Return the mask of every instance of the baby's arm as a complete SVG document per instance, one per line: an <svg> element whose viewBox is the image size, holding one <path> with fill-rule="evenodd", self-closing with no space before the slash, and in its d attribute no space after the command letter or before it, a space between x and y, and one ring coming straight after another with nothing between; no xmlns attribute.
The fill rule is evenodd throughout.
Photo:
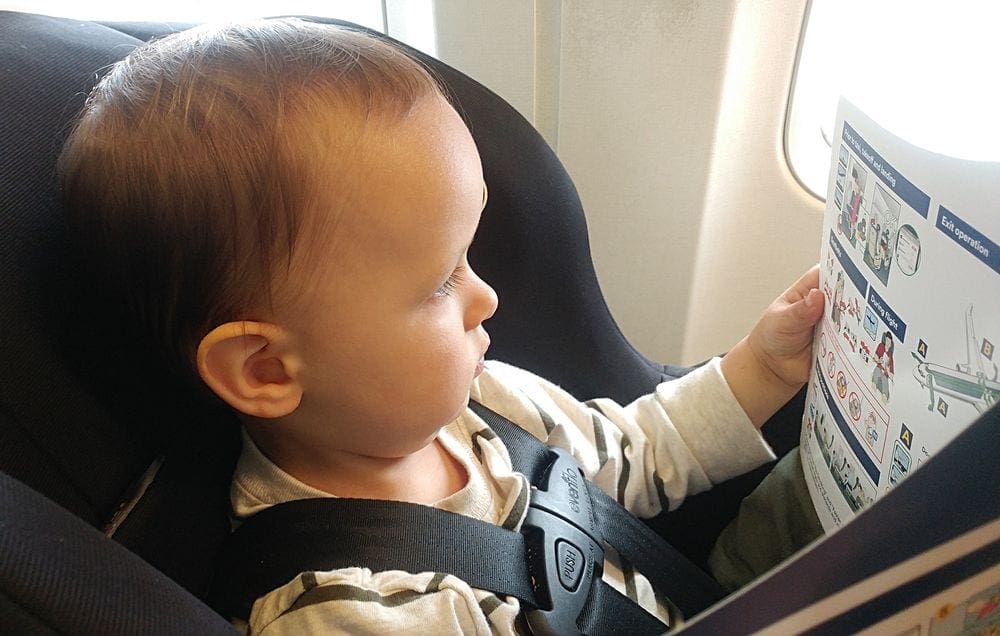
<svg viewBox="0 0 1000 636"><path fill-rule="evenodd" d="M769 306L751 332L722 358L722 372L737 400L753 423L759 427L795 394L808 379L812 356L813 327L823 314L824 294L818 290L819 268L815 265Z"/></svg>
<svg viewBox="0 0 1000 636"><path fill-rule="evenodd" d="M718 357L681 378L659 384L654 391L624 406L604 397L584 404L555 385L524 370L491 361L473 386L472 398L497 411L546 443L570 451L582 466L585 476L639 517L652 517L667 508L676 508L687 495L698 493L774 459L773 453L733 395L721 371Z"/></svg>

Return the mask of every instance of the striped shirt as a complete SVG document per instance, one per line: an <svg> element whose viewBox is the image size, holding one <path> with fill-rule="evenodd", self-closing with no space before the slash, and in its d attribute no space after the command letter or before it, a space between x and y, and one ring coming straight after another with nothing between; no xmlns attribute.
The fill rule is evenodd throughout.
<svg viewBox="0 0 1000 636"><path fill-rule="evenodd" d="M503 415L547 443L567 450L577 459L589 479L639 517L648 518L679 505L685 496L694 494L773 459L773 453L737 403L723 377L717 358L685 377L662 385L625 407L605 398L581 403L560 388L524 370L491 360L471 388L471 398ZM336 570L306 572L255 601L247 631L261 635L288 633L398 634L411 633L513 634L519 609L519 601L474 588L455 576L436 572L372 571L361 566ZM517 530L526 514L529 487L524 476L514 471L504 443L468 408L462 416L442 429L438 440L465 468L469 482L459 491L437 502L434 506ZM235 517L240 520L279 502L330 495L298 481L268 460L244 433L244 447L232 482L231 499ZM656 596L646 578L609 550L603 576L609 584L667 622L671 622L667 604Z"/></svg>

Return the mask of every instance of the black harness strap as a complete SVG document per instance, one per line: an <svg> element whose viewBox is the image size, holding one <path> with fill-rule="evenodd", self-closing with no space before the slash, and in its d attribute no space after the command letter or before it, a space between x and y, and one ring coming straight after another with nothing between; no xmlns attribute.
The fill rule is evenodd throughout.
<svg viewBox="0 0 1000 636"><path fill-rule="evenodd" d="M253 601L308 570L331 570L362 565L375 571L396 569L413 572L444 572L459 577L472 587L518 598L526 612L545 605L537 599L529 569L529 552L523 534L472 518L416 504L376 500L320 498L293 501L277 505L253 516L230 536L218 565L210 604L225 616L248 618ZM586 634L660 634L667 627L597 577L592 582L577 625ZM549 633L568 633L553 628Z"/></svg>
<svg viewBox="0 0 1000 636"><path fill-rule="evenodd" d="M318 498L292 501L273 506L251 517L230 535L219 562L210 604L225 615L246 618L255 599L288 582L306 570L327 570L363 566L375 571L394 570L453 573L477 588L500 592L515 597L531 606L537 605L530 581L523 535L477 519L417 504L392 501L340 498ZM503 568L484 565L502 563Z"/></svg>
<svg viewBox="0 0 1000 636"><path fill-rule="evenodd" d="M550 448L502 416L473 401L469 406L495 431L507 447L515 469L526 475L533 486L530 505L520 533L468 517L421 505L392 501L334 498L301 500L275 505L249 518L230 537L221 556L211 596L212 605L224 615L246 618L255 599L288 582L304 571L327 570L358 566L379 570L429 571L453 574L474 587L518 598L533 633L663 633L667 626L601 580L604 541L633 564L638 564L655 589L667 596L686 616L692 616L724 595L716 583L636 518L581 476L574 460L564 451Z"/></svg>

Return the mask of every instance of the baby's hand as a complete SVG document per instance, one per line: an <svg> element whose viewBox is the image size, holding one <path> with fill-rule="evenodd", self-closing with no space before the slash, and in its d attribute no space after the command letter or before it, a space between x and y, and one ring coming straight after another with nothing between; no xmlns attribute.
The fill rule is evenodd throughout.
<svg viewBox="0 0 1000 636"><path fill-rule="evenodd" d="M779 408L788 401L808 378L812 360L811 348L813 337L813 327L823 314L824 296L819 289L819 265L813 267L768 307L749 335L736 345L722 360L722 371L736 398L755 425L760 426Z"/></svg>
<svg viewBox="0 0 1000 636"><path fill-rule="evenodd" d="M761 363L783 382L796 388L807 382L812 362L811 348L813 337L813 327L823 314L824 296L819 289L819 268L816 264L767 308L761 318L748 336L750 348Z"/></svg>

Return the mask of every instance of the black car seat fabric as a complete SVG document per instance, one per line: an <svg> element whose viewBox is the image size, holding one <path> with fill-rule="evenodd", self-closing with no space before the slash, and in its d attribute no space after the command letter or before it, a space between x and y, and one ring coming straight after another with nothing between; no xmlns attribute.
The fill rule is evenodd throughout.
<svg viewBox="0 0 1000 636"><path fill-rule="evenodd" d="M235 634L232 626L176 583L68 512L9 476L0 474L0 509L5 511L0 526L0 624L4 633L37 633ZM33 554L47 554L44 570L26 556ZM128 603L109 602L127 597Z"/></svg>
<svg viewBox="0 0 1000 636"><path fill-rule="evenodd" d="M204 594L211 576L213 558L228 529L228 483L238 449L238 432L230 417L161 387L139 354L102 321L102 291L81 285L65 253L66 235L56 189L55 162L74 117L102 72L146 39L185 27L164 23L104 24L0 11L0 245L0 468L93 527L105 528L124 501L130 513L116 528L114 539L195 594ZM501 307L487 325L493 341L490 356L527 368L561 385L582 400L602 395L626 402L686 370L656 363L639 354L619 331L603 299L591 260L584 214L571 179L539 134L501 98L447 65L418 54L444 81L479 146L490 197L469 258L480 274L498 290ZM677 534L677 546L701 552L758 478L757 474L688 504L681 516L669 515L661 523ZM775 419L780 449L794 443L800 402ZM21 509L3 508L3 519L21 516Z"/></svg>
<svg viewBox="0 0 1000 636"><path fill-rule="evenodd" d="M151 373L101 324L100 290L81 288L64 256L65 233L56 193L55 164L69 125L100 72L140 43L136 39L102 25L13 13L0 13L0 75L4 89L0 94L0 323L3 332L0 374L0 469L37 490L94 527L103 527L157 457L169 455L135 513L120 529L118 539L191 590L206 586L211 573L206 567L226 532L227 473L231 473L238 441L232 428L206 422L219 416L189 406L180 396L152 392Z"/></svg>

